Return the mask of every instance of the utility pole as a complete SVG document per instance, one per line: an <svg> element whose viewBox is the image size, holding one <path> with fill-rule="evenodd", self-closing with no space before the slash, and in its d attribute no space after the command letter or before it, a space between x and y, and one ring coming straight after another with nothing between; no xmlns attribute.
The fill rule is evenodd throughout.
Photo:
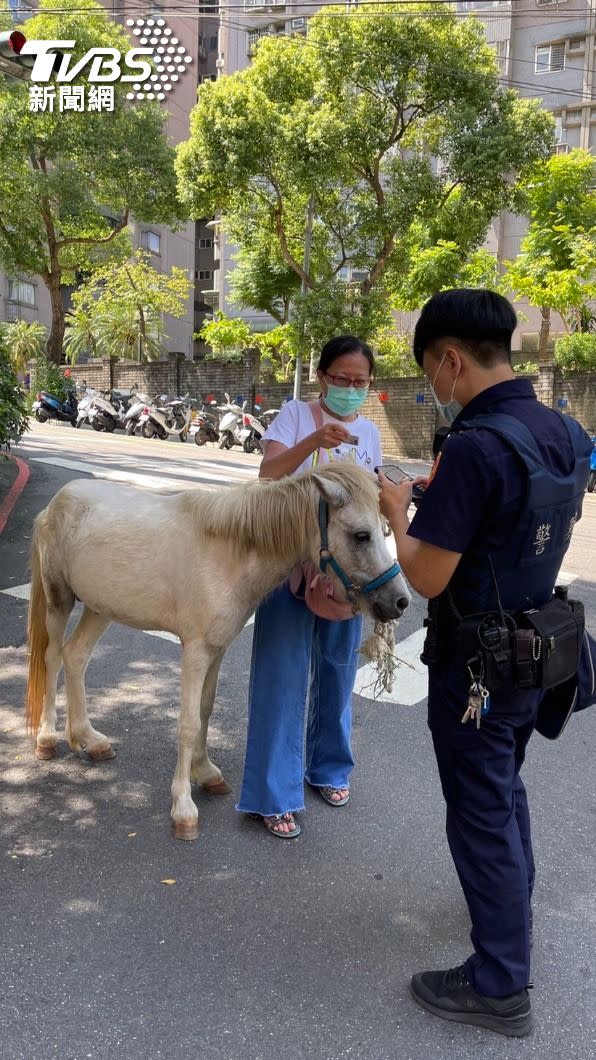
<svg viewBox="0 0 596 1060"><path fill-rule="evenodd" d="M307 285L306 278L309 274L310 264L314 210L314 202L312 194L308 200L304 242L303 277L301 285L301 295L303 299L307 291ZM304 317L302 316L299 332L298 343L298 350L296 358L293 396L295 400L300 400L301 390L304 339L305 335Z"/></svg>

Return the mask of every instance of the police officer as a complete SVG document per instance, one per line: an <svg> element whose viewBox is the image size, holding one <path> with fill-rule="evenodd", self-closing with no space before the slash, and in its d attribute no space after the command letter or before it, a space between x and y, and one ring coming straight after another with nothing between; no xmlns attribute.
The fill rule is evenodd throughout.
<svg viewBox="0 0 596 1060"><path fill-rule="evenodd" d="M414 355L431 382L437 406L451 426L411 524L408 519L412 484L393 485L381 474L381 506L394 531L400 563L412 586L429 601L430 628L423 657L429 664L428 716L447 812L447 838L472 919L473 954L459 968L415 974L411 983L415 1000L437 1016L521 1038L532 1030L531 1004L527 988L530 974L531 906L534 871L527 797L519 772L536 719L541 691L513 687L490 696L490 708L477 726L469 712L471 675L456 657L457 631L464 616L492 612L500 606L513 612L543 605L551 598L557 574L581 508L590 442L578 423L538 403L530 381L516 377L511 366L511 338L516 325L515 311L506 299L486 289L460 289L438 293L424 306L414 333ZM529 509L539 495L540 511Z"/></svg>

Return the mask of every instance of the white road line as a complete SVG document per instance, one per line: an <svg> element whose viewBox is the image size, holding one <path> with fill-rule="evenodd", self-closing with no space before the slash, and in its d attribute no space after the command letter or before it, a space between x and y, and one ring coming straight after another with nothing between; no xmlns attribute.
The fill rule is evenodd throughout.
<svg viewBox="0 0 596 1060"><path fill-rule="evenodd" d="M100 478L122 482L156 490L170 490L174 487L181 489L194 488L193 478L177 479L173 477L159 477L137 472L107 468L98 464L81 461L68 460L57 457L30 457L32 461L56 466L93 475ZM201 468L200 477L210 479L209 484L197 481L196 486L205 488L220 485L224 482L230 482L236 484L244 483L247 479L223 473L214 474Z"/></svg>
<svg viewBox="0 0 596 1060"><path fill-rule="evenodd" d="M391 693L383 691L379 696L374 696L374 686L379 673L372 664L367 664L358 670L354 690L356 694L380 702L411 706L426 699L428 686L428 671L419 658L425 636L425 629L421 628L404 640L396 644L395 656L398 667L395 678L393 689Z"/></svg>
<svg viewBox="0 0 596 1060"><path fill-rule="evenodd" d="M26 583L21 585L11 587L0 590L0 592L14 598L28 601L30 596L30 583ZM149 635L157 637L179 644L180 640L178 636L170 632L164 631L146 629L141 631ZM245 628L254 623L254 614L249 617L245 624Z"/></svg>

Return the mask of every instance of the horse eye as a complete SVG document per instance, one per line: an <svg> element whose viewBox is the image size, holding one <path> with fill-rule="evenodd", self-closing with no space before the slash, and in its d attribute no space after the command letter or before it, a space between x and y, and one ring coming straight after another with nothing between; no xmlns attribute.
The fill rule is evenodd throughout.
<svg viewBox="0 0 596 1060"><path fill-rule="evenodd" d="M356 541L361 542L366 542L370 541L370 533L367 531L359 531L354 533L354 537Z"/></svg>

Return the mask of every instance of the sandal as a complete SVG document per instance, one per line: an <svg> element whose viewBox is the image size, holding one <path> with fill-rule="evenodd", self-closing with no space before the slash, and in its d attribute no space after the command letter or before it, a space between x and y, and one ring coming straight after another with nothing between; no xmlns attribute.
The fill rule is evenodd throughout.
<svg viewBox="0 0 596 1060"><path fill-rule="evenodd" d="M274 836L281 839L294 839L301 833L301 826L295 821L294 816L291 812L286 812L288 813L272 815L249 814L250 817L262 821L266 829ZM274 826L282 821L294 824L294 828L288 832L279 831Z"/></svg>
<svg viewBox="0 0 596 1060"><path fill-rule="evenodd" d="M350 797L349 793L340 799L332 799L333 794L345 789L339 787L325 786L323 787L315 787L315 789L326 803L334 807L341 807L347 804Z"/></svg>

